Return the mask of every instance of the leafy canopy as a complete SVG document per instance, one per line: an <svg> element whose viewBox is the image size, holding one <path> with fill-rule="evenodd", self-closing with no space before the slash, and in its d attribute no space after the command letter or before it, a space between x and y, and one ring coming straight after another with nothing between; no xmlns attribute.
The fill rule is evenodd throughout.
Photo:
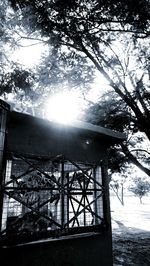
<svg viewBox="0 0 150 266"><path fill-rule="evenodd" d="M140 33L147 34L149 18L148 7L150 2L146 0L141 1L137 0L123 0L125 1L109 0L105 1L101 0L82 0L84 1L76 0L71 0L67 1L63 0L44 0L40 1L36 0L31 1L27 0L10 0L13 7L17 10L22 9L25 21L29 23L32 28L41 30L42 34L46 36L53 32L53 38L59 33L59 40L63 40L67 41L72 39L75 43L79 42L78 37L91 37L91 35L97 33L98 36L100 32L112 30L120 31L134 31Z"/></svg>

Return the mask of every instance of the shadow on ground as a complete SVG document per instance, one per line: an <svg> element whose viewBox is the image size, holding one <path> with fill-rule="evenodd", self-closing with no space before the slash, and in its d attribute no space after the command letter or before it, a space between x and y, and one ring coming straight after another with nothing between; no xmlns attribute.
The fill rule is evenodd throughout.
<svg viewBox="0 0 150 266"><path fill-rule="evenodd" d="M135 228L129 227L129 228L124 226L124 224L119 222L120 221L115 221L118 225L118 229L114 229L113 232L113 256L114 266L142 266L146 266L150 265L150 232L148 231L139 230Z"/></svg>

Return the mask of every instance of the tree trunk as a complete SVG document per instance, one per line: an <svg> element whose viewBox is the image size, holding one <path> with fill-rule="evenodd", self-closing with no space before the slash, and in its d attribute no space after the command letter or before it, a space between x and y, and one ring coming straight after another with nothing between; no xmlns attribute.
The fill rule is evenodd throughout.
<svg viewBox="0 0 150 266"><path fill-rule="evenodd" d="M140 204L142 204L142 197L140 197Z"/></svg>
<svg viewBox="0 0 150 266"><path fill-rule="evenodd" d="M122 183L121 185L121 198L122 204L124 207L124 187Z"/></svg>
<svg viewBox="0 0 150 266"><path fill-rule="evenodd" d="M116 195L122 206L124 206L124 201L122 191L121 192L121 197L120 197L118 192L111 184L110 186Z"/></svg>

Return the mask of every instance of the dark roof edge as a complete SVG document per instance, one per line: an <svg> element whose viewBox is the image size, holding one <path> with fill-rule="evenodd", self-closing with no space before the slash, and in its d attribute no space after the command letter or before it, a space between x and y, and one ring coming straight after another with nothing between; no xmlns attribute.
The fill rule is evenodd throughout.
<svg viewBox="0 0 150 266"><path fill-rule="evenodd" d="M80 121L78 120L74 122L69 124L65 124L52 121L40 117L29 115L31 114L17 112L15 111L10 111L10 112L15 114L15 113L19 115L20 116L29 117L33 119L45 122L54 126L55 125L56 127L56 125L60 128L72 128L81 129L89 131L93 133L96 133L113 138L114 138L121 141L126 140L126 135L123 133L116 131L103 127L99 126L86 122Z"/></svg>
<svg viewBox="0 0 150 266"><path fill-rule="evenodd" d="M97 133L112 137L118 139L123 140L121 141L126 140L126 134L103 127L95 125L90 123L78 121L77 121L70 126L74 127L72 126L76 127L81 128Z"/></svg>

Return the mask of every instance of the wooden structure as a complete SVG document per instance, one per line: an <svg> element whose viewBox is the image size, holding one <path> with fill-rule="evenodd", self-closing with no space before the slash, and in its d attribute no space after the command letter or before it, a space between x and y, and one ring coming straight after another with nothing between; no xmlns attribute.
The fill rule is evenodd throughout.
<svg viewBox="0 0 150 266"><path fill-rule="evenodd" d="M107 172L107 151L110 146L126 139L123 134L104 128L85 123L79 122L71 126L63 125L54 123L35 117L26 114L9 111L9 106L1 100L0 111L1 130L0 153L1 195L0 201L1 215L1 233L0 240L2 257L5 265L9 265L9 260L16 265L30 265L35 266L39 265L72 266L94 266L98 265L105 266L112 266L111 220L110 218L109 195Z"/></svg>

